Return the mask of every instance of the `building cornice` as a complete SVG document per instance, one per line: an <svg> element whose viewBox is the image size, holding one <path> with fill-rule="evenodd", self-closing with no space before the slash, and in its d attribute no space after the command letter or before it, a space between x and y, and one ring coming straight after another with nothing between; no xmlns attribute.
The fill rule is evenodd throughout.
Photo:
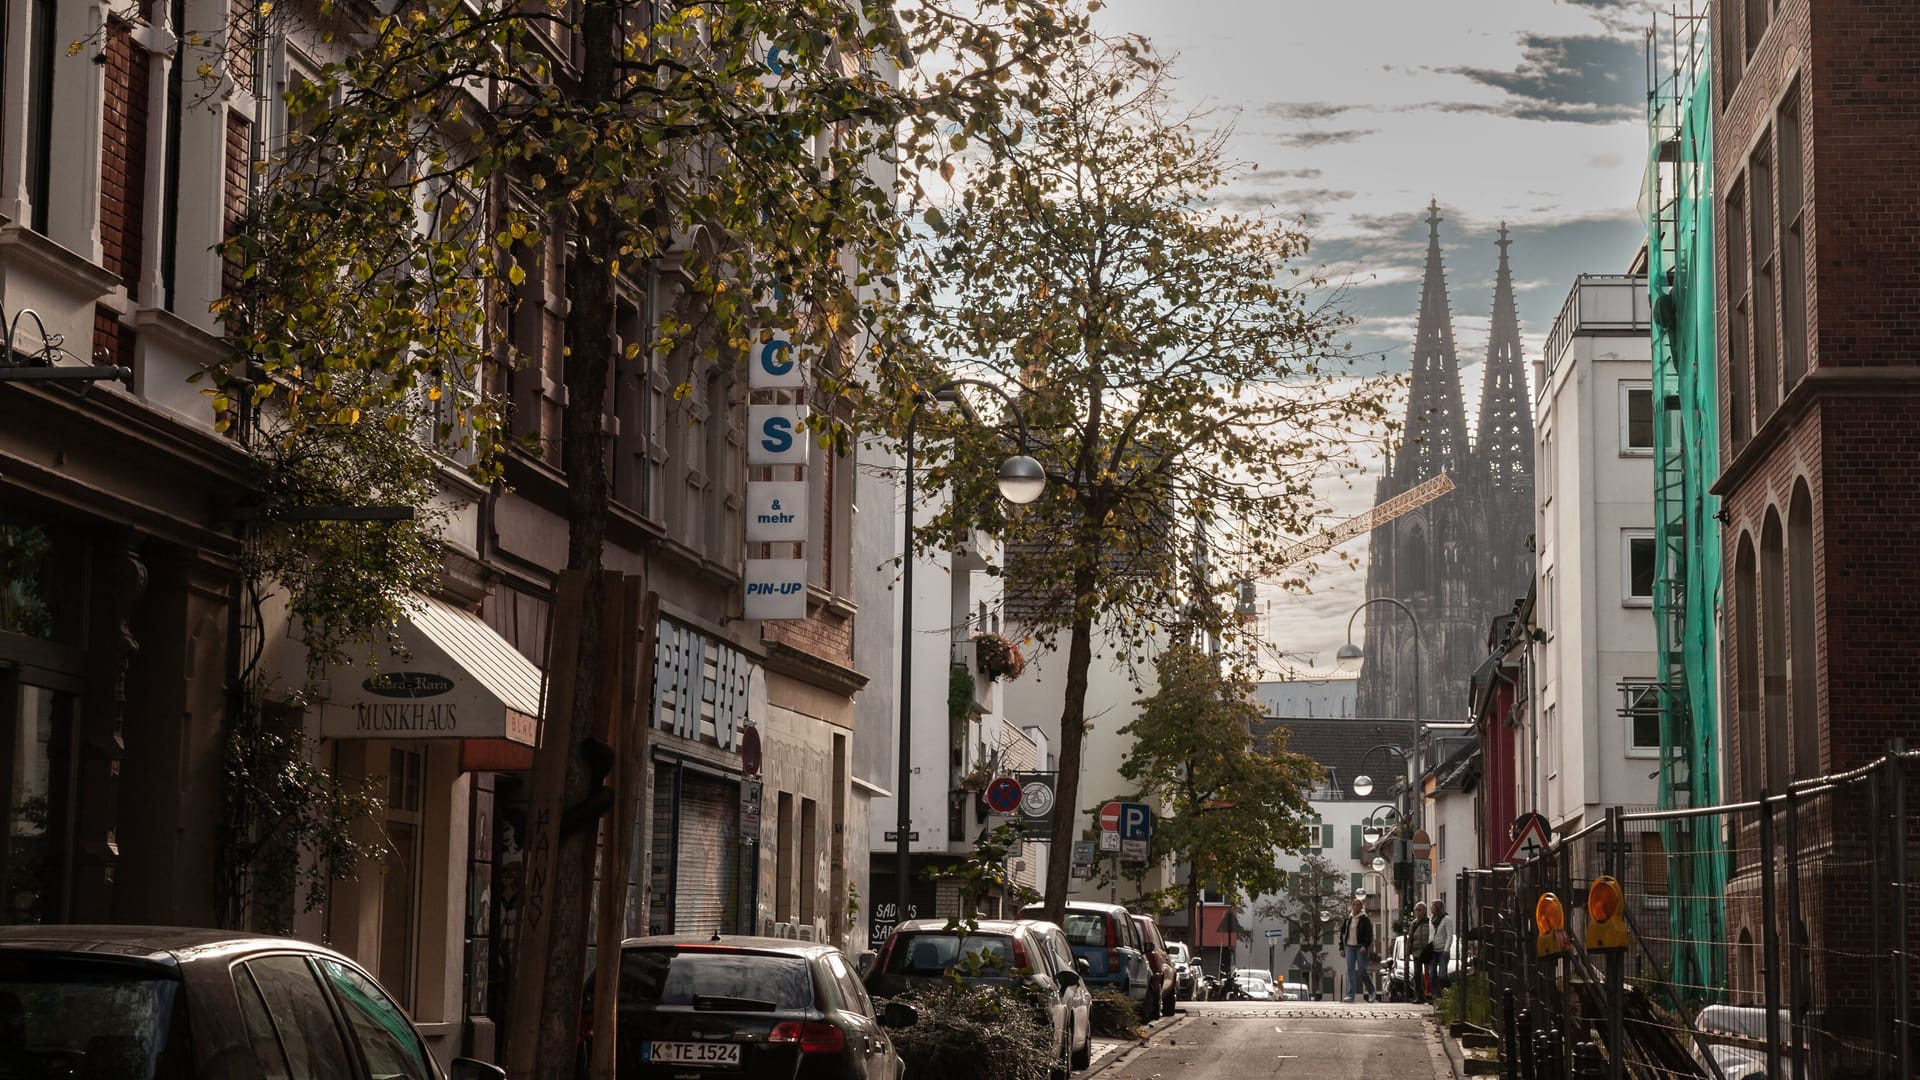
<svg viewBox="0 0 1920 1080"><path fill-rule="evenodd" d="M1817 403L1827 400L1860 397L1882 398L1920 396L1920 368L1875 366L1871 367L1820 367L1809 370L1743 447L1733 455L1709 489L1710 494L1724 498L1749 477Z"/></svg>

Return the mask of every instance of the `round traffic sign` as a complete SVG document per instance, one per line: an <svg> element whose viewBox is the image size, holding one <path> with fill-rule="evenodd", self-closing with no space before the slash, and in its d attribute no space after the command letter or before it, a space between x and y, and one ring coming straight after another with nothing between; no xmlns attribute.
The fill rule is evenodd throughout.
<svg viewBox="0 0 1920 1080"><path fill-rule="evenodd" d="M1431 838L1425 830L1421 829L1416 832L1413 838L1411 848L1411 857L1416 860L1427 860L1431 854Z"/></svg>
<svg viewBox="0 0 1920 1080"><path fill-rule="evenodd" d="M1121 803L1117 801L1110 801L1102 806L1099 816L1099 828L1103 831L1111 832L1117 831L1121 812Z"/></svg>
<svg viewBox="0 0 1920 1080"><path fill-rule="evenodd" d="M990 809L1000 813L1009 813L1018 808L1021 800L1021 785L1011 777L1001 776L991 781L986 788L985 800Z"/></svg>

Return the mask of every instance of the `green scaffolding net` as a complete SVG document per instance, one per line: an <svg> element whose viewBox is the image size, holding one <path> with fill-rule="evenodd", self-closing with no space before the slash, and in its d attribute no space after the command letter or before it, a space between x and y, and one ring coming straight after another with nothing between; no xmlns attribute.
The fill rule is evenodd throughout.
<svg viewBox="0 0 1920 1080"><path fill-rule="evenodd" d="M1642 202L1648 228L1649 287L1652 295L1656 489L1656 580L1654 611L1662 651L1660 807L1713 806L1721 797L1715 678L1722 571L1718 500L1707 491L1719 472L1713 255L1712 98L1705 14L1673 16L1656 22L1648 35L1650 147ZM1724 891L1727 875L1725 854L1710 817L1664 822L1662 836L1674 878L1669 893L1672 981L1704 1000L1726 984Z"/></svg>

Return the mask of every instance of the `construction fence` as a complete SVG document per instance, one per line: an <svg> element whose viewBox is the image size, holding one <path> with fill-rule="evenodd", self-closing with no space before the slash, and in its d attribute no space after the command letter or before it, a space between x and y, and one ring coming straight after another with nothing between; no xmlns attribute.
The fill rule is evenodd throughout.
<svg viewBox="0 0 1920 1080"><path fill-rule="evenodd" d="M1462 873L1456 919L1464 943L1463 973L1487 978L1492 1025L1502 1030L1507 1076L1525 1078L1610 1077L1748 1080L1755 1077L1896 1080L1920 1076L1920 897L1913 882L1920 854L1920 751L1897 751L1855 772L1795 784L1784 794L1720 806L1630 813L1619 810L1553 842L1542 856L1520 864ZM1620 883L1628 941L1625 950L1586 947L1588 887L1603 874ZM1565 934L1546 936L1565 951L1541 959L1542 894L1561 902Z"/></svg>

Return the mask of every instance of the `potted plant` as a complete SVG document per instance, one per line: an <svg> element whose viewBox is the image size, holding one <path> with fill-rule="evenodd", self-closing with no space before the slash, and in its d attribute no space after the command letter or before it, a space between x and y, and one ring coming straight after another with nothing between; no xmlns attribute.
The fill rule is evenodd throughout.
<svg viewBox="0 0 1920 1080"><path fill-rule="evenodd" d="M983 762L977 762L959 777L959 784L961 788L971 791L977 791L984 790L993 777L988 765Z"/></svg>
<svg viewBox="0 0 1920 1080"><path fill-rule="evenodd" d="M1024 669L1025 662L1023 654L1016 643L1002 635L990 632L982 632L974 636L977 664L982 675L991 681L1018 677Z"/></svg>

